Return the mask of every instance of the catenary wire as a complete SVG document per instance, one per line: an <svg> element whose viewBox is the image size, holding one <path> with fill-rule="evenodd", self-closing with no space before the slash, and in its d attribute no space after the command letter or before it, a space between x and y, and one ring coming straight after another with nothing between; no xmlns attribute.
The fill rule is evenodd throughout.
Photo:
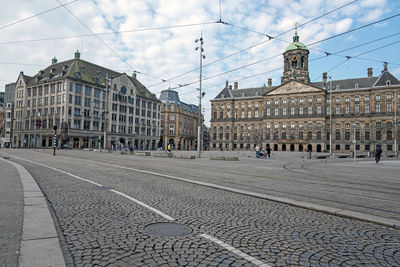
<svg viewBox="0 0 400 267"><path fill-rule="evenodd" d="M0 29L3 29L19 23L30 19L44 14L52 11L62 7L76 2L80 0L76 0L63 4L59 3L61 4L58 6L44 11L36 14L19 20L8 24L6 25L0 26Z"/></svg>
<svg viewBox="0 0 400 267"><path fill-rule="evenodd" d="M5 42L0 42L0 45L14 44L23 43L35 42L48 41L54 40L71 39L75 38L92 37L105 35L118 34L128 33L135 32L150 31L166 29L178 28L189 27L200 26L204 25L215 24L219 22L204 22L202 23L184 24L180 25L164 26L161 27L145 28L130 30L121 31L117 31L98 33L85 34L70 36L64 36L54 37L42 38L26 40L9 41Z"/></svg>
<svg viewBox="0 0 400 267"><path fill-rule="evenodd" d="M258 46L267 42L273 39L283 35L291 31L297 27L294 27L286 31L279 34L274 37L264 33L255 32L267 37L268 37L268 40L265 40L253 45L238 51L234 53L213 61L202 66L205 67L211 65L241 53ZM348 3L330 11L310 20L297 26L298 27L301 27L310 23L318 19L328 15L341 9L358 1L360 0L355 0ZM162 79L162 82L148 86L148 88L164 83L165 81L169 81L183 76L189 73L199 70L199 67L168 79ZM239 27L220 20L218 23L240 28ZM248 30L251 31L253 30Z"/></svg>

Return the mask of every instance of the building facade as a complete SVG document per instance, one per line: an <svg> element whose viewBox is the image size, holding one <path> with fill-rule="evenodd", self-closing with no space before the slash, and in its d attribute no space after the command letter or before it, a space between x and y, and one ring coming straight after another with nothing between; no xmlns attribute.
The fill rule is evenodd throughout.
<svg viewBox="0 0 400 267"><path fill-rule="evenodd" d="M160 113L160 103L136 78L135 73L132 77L105 68L80 59L80 54L77 50L74 59L58 63L56 58L52 58L52 64L32 77L24 75L21 71L16 83L14 107L12 146L19 148L41 148L52 147L54 142L54 134L57 133L57 146L64 148L112 148L124 141L127 146L140 146L143 142L143 148L151 149L154 142L159 139L159 114L149 116L148 110ZM155 120L146 126L144 132L139 131L138 124L143 119ZM151 102L151 109L146 103ZM146 106L141 105L145 102Z"/></svg>
<svg viewBox="0 0 400 267"><path fill-rule="evenodd" d="M161 92L160 99L162 106L161 118L162 122L162 141L163 147L165 150L168 144L179 150L193 150L197 149L197 138L199 111L198 106L191 104L187 104L179 100L178 92L168 89Z"/></svg>
<svg viewBox="0 0 400 267"><path fill-rule="evenodd" d="M272 80L268 79L268 86L253 88L239 89L236 82L233 88L227 82L225 87L211 102L212 107L211 124L211 149L228 150L253 149L258 143L264 150L268 144L274 151L329 151L331 141L333 153L343 153L353 151L354 147L359 151L364 153L375 150L379 146L385 151L399 151L398 141L400 137L397 125L397 115L400 111L400 81L389 72L386 63L379 76L373 76L372 68L368 68L366 77L351 79L327 81L327 74L323 73L323 81L311 83L309 78L308 65L308 58L309 52L306 46L299 41L299 37L296 32L293 38L293 43L288 46L283 55L284 63L283 75L279 86L272 86Z"/></svg>

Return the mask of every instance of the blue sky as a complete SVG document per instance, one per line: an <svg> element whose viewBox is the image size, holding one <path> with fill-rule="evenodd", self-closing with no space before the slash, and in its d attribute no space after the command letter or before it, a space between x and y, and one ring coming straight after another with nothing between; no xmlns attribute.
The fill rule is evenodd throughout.
<svg viewBox="0 0 400 267"><path fill-rule="evenodd" d="M212 23L220 19L219 0L155 0L147 1L125 0L79 0L67 5L68 9L95 33L118 32L99 36L109 47L93 36L31 42L11 43L7 42L58 37L69 37L90 33L78 20L62 7L16 24L4 27L11 23L60 5L57 1L49 0L24 1L16 0L1 4L0 31L0 91L4 91L5 84L16 80L20 71L32 76L50 64L54 55L61 61L71 59L78 48L82 59L128 74L135 70L139 71L138 79L152 91L157 94L162 90L197 81L200 74L197 70L165 83L161 82L199 67L199 55L194 42L203 30L205 59L203 63L207 64L268 39L262 33L274 36L293 28L295 23L301 24L353 1L349 0L303 0L271 1L221 0L221 20L230 24ZM310 79L318 82L322 73L336 67L331 72L333 79L344 79L367 76L367 68L372 67L376 77L383 68L383 62L389 62L389 70L400 79L400 41L400 20L399 16L384 22L310 46L310 60L323 56L325 52L333 53L392 35L394 36L344 52L339 56L329 56L309 63ZM282 72L282 54L291 41L294 31L288 33L231 57L205 67L203 71L205 95L203 103L207 125L210 118L210 102L224 86L226 80L239 82L239 88L260 87L271 77L274 85L279 85ZM300 41L306 45L376 21L400 13L400 0L358 0L348 6L299 28ZM190 86L177 88L183 102L198 104L197 92L198 82ZM209 23L205 25L123 33L119 32L177 25ZM389 46L364 55L360 59L352 58L338 66L347 56L351 57L386 45ZM206 78L258 61L263 62L209 79ZM59 0L65 4L73 0ZM260 73L264 74L246 79Z"/></svg>

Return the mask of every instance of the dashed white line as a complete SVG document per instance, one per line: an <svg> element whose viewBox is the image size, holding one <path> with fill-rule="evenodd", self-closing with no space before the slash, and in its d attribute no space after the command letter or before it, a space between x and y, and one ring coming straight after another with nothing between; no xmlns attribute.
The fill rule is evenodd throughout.
<svg viewBox="0 0 400 267"><path fill-rule="evenodd" d="M215 243L233 253L241 257L257 266L264 267L271 267L271 266L243 252L221 241L216 238L206 234L200 234L199 236L209 240ZM174 221L175 219L168 215L140 201L121 192L112 189L108 191L115 193L128 199L154 212L167 220ZM86 179L75 175L65 171L52 167L39 163L16 156L13 157L41 166L57 171L75 178L98 186L102 186L102 185ZM137 170L145 173L157 175L159 176L160 174L152 172L140 170ZM117 166L114 165L86 160L88 161L105 165L112 166ZM132 170L136 170L136 169L126 167L118 166L120 168ZM178 177L170 176L170 177L175 179ZM169 175L161 175L167 177ZM185 179L179 179L182 180L187 180ZM201 182L198 183L201 184Z"/></svg>
<svg viewBox="0 0 400 267"><path fill-rule="evenodd" d="M152 211L164 218L171 221L175 220L175 219L156 209L140 201L121 192L112 189L108 191L115 193L128 199ZM25 161L44 167L57 171L75 178L95 185L98 186L103 186L100 184L89 180L70 173L56 168L52 167L36 162L22 158L17 156L13 156L13 157L18 158Z"/></svg>
<svg viewBox="0 0 400 267"><path fill-rule="evenodd" d="M113 192L130 200L137 203L138 204L156 213L162 217L163 217L168 220L172 221L176 220L175 219L168 215L146 204L138 200L123 193L112 189L110 192Z"/></svg>
<svg viewBox="0 0 400 267"><path fill-rule="evenodd" d="M257 266L264 267L271 267L271 266L247 254L225 243L214 237L210 236L206 234L200 234L199 236L209 240L224 248L233 253L243 258Z"/></svg>

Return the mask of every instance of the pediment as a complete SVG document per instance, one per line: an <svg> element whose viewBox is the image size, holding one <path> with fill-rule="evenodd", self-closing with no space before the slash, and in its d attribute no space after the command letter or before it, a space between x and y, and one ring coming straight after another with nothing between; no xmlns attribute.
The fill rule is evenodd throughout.
<svg viewBox="0 0 400 267"><path fill-rule="evenodd" d="M265 94L266 95L272 95L291 94L300 93L319 92L323 92L323 90L319 88L312 86L308 84L296 81L291 81L289 82L284 84L272 90Z"/></svg>

